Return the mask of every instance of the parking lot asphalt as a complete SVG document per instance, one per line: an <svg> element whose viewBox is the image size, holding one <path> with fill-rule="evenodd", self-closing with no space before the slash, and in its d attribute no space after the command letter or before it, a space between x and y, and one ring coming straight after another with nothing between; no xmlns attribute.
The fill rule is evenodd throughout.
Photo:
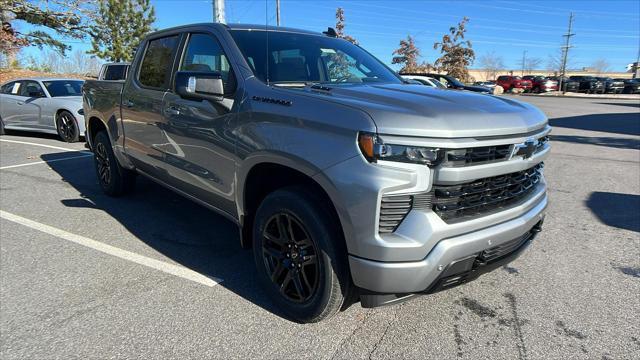
<svg viewBox="0 0 640 360"><path fill-rule="evenodd" d="M49 136L13 132L0 138L0 355L1 359L50 358L222 358L421 359L425 358L500 359L640 359L640 104L635 101L514 97L537 106L548 114L552 127L552 153L545 166L550 202L543 232L518 260L469 284L390 307L365 310L356 304L325 323L306 325L293 323L282 317L257 286L251 252L239 248L237 229L229 221L141 177L135 194L114 200L100 193L91 159L81 143L67 144Z"/></svg>

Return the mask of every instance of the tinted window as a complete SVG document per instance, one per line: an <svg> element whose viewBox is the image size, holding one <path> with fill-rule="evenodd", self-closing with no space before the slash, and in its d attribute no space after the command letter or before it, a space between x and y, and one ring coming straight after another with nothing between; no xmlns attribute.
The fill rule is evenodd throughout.
<svg viewBox="0 0 640 360"><path fill-rule="evenodd" d="M130 65L108 65L104 74L103 79L106 80L124 80L126 77L127 70L129 66Z"/></svg>
<svg viewBox="0 0 640 360"><path fill-rule="evenodd" d="M180 66L180 70L191 71L214 72L220 73L225 84L225 93L232 92L235 86L233 81L231 69L229 62L217 40L212 36L204 34L192 34L189 39L185 53Z"/></svg>
<svg viewBox="0 0 640 360"><path fill-rule="evenodd" d="M4 85L0 88L0 93L5 94L17 94L19 83L14 81L15 82L11 82Z"/></svg>
<svg viewBox="0 0 640 360"><path fill-rule="evenodd" d="M40 84L34 81L23 81L20 87L18 94L19 96L30 97L44 97L45 95Z"/></svg>
<svg viewBox="0 0 640 360"><path fill-rule="evenodd" d="M56 80L54 81L43 81L43 83L49 93L51 97L70 96L82 96L81 89L83 84L83 80Z"/></svg>
<svg viewBox="0 0 640 360"><path fill-rule="evenodd" d="M179 38L178 35L152 40L148 43L140 69L139 76L140 83L145 86L162 89L168 89L171 75L171 71Z"/></svg>
<svg viewBox="0 0 640 360"><path fill-rule="evenodd" d="M374 57L362 49L344 40L319 35L268 31L260 31L232 30L230 33L257 77L262 80L277 84L293 83L299 85L304 82L347 83L379 82L402 83L397 76Z"/></svg>

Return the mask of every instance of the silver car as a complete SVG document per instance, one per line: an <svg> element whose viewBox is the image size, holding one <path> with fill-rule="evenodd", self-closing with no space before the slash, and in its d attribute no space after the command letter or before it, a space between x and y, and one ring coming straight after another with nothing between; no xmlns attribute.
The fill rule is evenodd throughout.
<svg viewBox="0 0 640 360"><path fill-rule="evenodd" d="M84 80L74 79L39 78L13 80L4 84L0 88L0 134L4 134L4 129L31 131L58 134L64 142L76 142L85 132L81 90Z"/></svg>

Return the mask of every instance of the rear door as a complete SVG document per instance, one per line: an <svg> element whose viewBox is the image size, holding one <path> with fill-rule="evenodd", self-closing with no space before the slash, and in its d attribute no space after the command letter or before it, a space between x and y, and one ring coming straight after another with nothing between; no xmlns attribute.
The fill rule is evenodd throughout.
<svg viewBox="0 0 640 360"><path fill-rule="evenodd" d="M234 136L229 132L236 113L232 111L236 89L236 76L218 39L212 33L195 32L189 34L177 70L182 71L212 72L221 74L224 83L225 95L222 101L197 100L183 99L172 91L167 92L163 106L165 120L162 126L167 142L159 148L168 163L173 185L229 214L237 213L234 203L235 161L235 145Z"/></svg>
<svg viewBox="0 0 640 360"><path fill-rule="evenodd" d="M0 89L0 117L5 125L6 126L15 124L16 120L16 116L18 116L20 107L18 105L18 101L24 101L19 98L18 94L21 83L20 81L15 81L3 85Z"/></svg>
<svg viewBox="0 0 640 360"><path fill-rule="evenodd" d="M125 150L139 170L159 179L165 180L167 167L162 148L172 141L166 135L163 124L164 124L163 108L165 94L170 87L172 74L178 48L181 41L182 35L178 33L151 38L144 44L145 48L132 68L135 72L129 76L123 90L121 101L121 112L125 138Z"/></svg>
<svg viewBox="0 0 640 360"><path fill-rule="evenodd" d="M42 100L46 98L45 92L37 81L30 80L21 81L16 100L16 108L17 113L14 116L15 122L12 126L38 129L42 110Z"/></svg>

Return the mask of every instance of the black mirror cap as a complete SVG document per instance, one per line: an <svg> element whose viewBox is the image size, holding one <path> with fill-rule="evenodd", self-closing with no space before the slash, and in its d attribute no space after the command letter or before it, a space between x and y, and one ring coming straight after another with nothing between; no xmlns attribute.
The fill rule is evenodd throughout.
<svg viewBox="0 0 640 360"><path fill-rule="evenodd" d="M185 99L204 100L221 101L224 96L224 85L221 74L217 72L180 71L176 73L175 80L175 90L178 95Z"/></svg>

